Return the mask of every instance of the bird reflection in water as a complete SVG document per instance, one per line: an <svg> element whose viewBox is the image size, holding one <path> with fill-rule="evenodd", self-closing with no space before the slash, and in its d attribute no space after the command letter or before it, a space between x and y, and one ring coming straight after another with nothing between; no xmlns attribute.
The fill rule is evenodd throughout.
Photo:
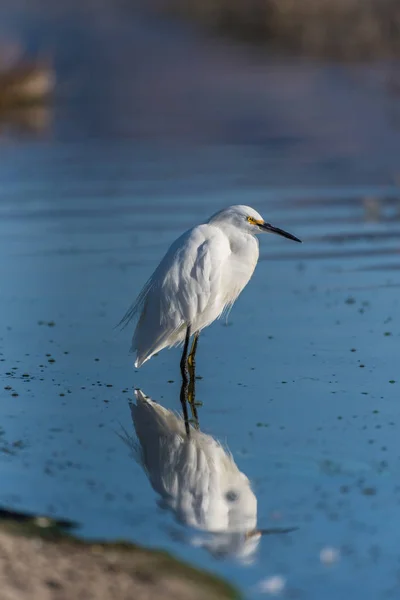
<svg viewBox="0 0 400 600"><path fill-rule="evenodd" d="M131 414L136 437L132 436L124 429L121 437L131 450L144 469L153 488L160 497L160 505L174 513L178 522L195 529L197 533L191 538L191 543L205 548L216 557L232 557L246 563L252 562L262 534L289 533L293 529L275 529L263 530L257 529L257 499L245 474L240 471L229 452L212 436L192 427L190 437L186 435L184 419L145 396L142 391L136 389L136 404L130 404Z"/></svg>

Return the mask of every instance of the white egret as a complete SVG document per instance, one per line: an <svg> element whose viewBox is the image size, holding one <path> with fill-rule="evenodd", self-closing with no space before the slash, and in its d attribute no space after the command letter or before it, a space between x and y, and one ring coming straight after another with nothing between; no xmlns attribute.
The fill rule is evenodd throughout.
<svg viewBox="0 0 400 600"><path fill-rule="evenodd" d="M259 257L259 249L256 235L263 232L274 233L300 243L298 238L264 221L258 212L248 206L236 205L222 210L211 217L208 222L194 227L186 232L173 243L131 307L119 324L124 326L137 316L138 320L133 336L131 350L136 353L135 367L139 367L162 349L185 343L180 365L184 384L187 383L187 367L193 366L199 333L231 307L252 276ZM188 357L189 340L193 334L194 338L191 350Z"/></svg>

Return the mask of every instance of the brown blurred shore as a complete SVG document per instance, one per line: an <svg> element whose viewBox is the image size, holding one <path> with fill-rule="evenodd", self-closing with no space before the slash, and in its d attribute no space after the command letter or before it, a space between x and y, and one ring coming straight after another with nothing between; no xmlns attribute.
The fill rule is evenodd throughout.
<svg viewBox="0 0 400 600"><path fill-rule="evenodd" d="M134 18L135 11L154 11L190 20L202 26L207 30L217 32L231 37L259 44L266 44L275 51L292 55L305 55L348 60L400 57L400 0L96 0L71 0L55 3L50 0L4 0L1 8L15 13L28 14L50 21L55 18L69 17L74 14L89 17L96 22L106 15L111 19L113 15L122 14L127 18Z"/></svg>
<svg viewBox="0 0 400 600"><path fill-rule="evenodd" d="M365 59L400 56L400 2L396 0L193 0L153 0L161 11L181 17L188 18L210 30L218 31L238 39L271 45L275 50L287 53L346 59Z"/></svg>
<svg viewBox="0 0 400 600"><path fill-rule="evenodd" d="M0 516L0 572L1 600L74 600L80 598L87 600L146 600L154 599L173 600L225 600L239 598L233 588L213 576L193 568L175 559L166 553L147 549L125 542L107 543L86 543L75 538L64 531L64 526L47 518L27 516L2 510Z"/></svg>
<svg viewBox="0 0 400 600"><path fill-rule="evenodd" d="M15 64L6 69L0 71L0 110L9 109L10 107L40 104L49 100L54 90L55 84L55 74L53 68L49 65L26 60L20 60Z"/></svg>

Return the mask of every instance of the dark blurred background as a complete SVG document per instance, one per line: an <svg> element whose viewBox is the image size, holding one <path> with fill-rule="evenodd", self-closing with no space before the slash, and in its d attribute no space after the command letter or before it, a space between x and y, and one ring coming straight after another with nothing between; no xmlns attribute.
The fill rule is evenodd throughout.
<svg viewBox="0 0 400 600"><path fill-rule="evenodd" d="M169 162L175 152L184 160L175 175L185 177L199 171L206 176L223 175L233 184L279 184L394 183L398 172L400 107L399 36L399 5L393 1L316 0L305 2L262 0L247 2L157 0L147 3L139 0L119 1L20 2L2 2L0 8L0 128L4 138L24 139L28 133L53 142L100 139L135 140L141 144L156 144L161 154L155 168L163 178L162 158Z"/></svg>

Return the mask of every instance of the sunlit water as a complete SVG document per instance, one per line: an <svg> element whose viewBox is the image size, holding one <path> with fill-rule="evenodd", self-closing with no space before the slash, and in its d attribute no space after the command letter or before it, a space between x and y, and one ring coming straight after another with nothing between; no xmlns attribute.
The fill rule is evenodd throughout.
<svg viewBox="0 0 400 600"><path fill-rule="evenodd" d="M34 137L6 125L0 152L1 360L0 503L8 507L57 515L78 521L83 537L122 538L169 550L195 564L226 576L251 597L283 585L282 597L333 600L340 596L370 599L398 597L398 521L400 517L399 366L400 215L399 192L394 185L400 150L395 101L385 89L386 71L298 63L284 64L220 45L181 28L143 17L131 23L125 19L100 22L89 36L85 23L70 17L67 27L57 20L51 35L59 38L60 95L45 131ZM119 435L135 435L129 405L135 386L173 412L179 409L179 350L164 351L136 373L128 352L131 331L113 329L172 240L184 230L227 204L251 204L271 221L305 240L302 246L267 236L261 238L261 260L254 276L226 322L218 322L204 332L199 341L197 393L201 430L230 450L236 468L248 478L257 501L256 527L262 530L295 528L292 532L263 535L244 558L234 544L205 544L206 533L182 523L182 515L165 505L146 472ZM49 28L35 17L23 26L33 40ZM81 56L75 72L72 59L80 48Z"/></svg>

